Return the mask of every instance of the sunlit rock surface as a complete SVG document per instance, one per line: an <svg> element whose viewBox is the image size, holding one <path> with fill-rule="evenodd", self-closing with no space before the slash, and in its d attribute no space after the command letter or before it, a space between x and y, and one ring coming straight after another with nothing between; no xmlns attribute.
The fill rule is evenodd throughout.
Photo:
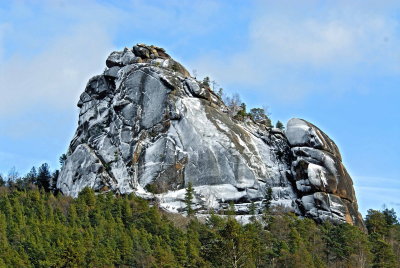
<svg viewBox="0 0 400 268"><path fill-rule="evenodd" d="M239 122L228 115L227 108L218 95L192 77L184 67L169 56L162 48L139 44L134 47L111 53L106 62L107 67L104 73L90 79L78 103L80 110L77 132L71 142L66 161L61 171L57 186L64 194L75 196L85 187L91 187L98 191L113 191L117 193L135 193L146 198L158 198L161 207L173 212L182 212L185 188L190 181L194 185L197 214L207 214L212 209L217 212L226 209L229 203L234 202L237 213L245 215L249 213L249 204L253 201L260 210L267 190L271 186L273 193L272 205L280 205L301 216L311 217L319 221L347 222L362 225L358 210L351 179L342 163L338 148L328 136L312 124L300 119L293 119L288 122L286 134L277 129L272 129L248 119Z"/></svg>

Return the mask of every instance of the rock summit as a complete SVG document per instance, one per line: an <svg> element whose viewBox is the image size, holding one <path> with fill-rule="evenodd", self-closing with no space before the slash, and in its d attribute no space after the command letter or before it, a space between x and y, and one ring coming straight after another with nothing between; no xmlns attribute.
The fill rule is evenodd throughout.
<svg viewBox="0 0 400 268"><path fill-rule="evenodd" d="M90 79L77 104L80 110L77 130L70 144L66 160L61 170L57 186L64 194L75 196L85 187L90 187L99 192L110 191L123 194L132 192L143 197L156 198L162 208L172 212L183 212L185 188L190 181L194 187L196 214L207 214L211 209L217 212L222 211L233 201L237 215L249 215L249 203L254 202L259 213L268 189L272 188L272 206L281 206L301 216L310 217L320 222L328 220L337 223L343 222L363 226L363 221L359 212L351 178L345 168L338 148L334 142L316 126L302 119L292 118L287 124L285 132L250 119L239 120L232 117L222 99L205 84L197 80L179 63L171 58L162 48L140 44L130 48L112 52L106 61L106 71Z"/></svg>

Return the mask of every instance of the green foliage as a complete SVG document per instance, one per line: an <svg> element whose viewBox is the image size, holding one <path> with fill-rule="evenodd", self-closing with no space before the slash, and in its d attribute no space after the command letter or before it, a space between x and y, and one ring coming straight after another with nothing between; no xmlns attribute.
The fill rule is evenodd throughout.
<svg viewBox="0 0 400 268"><path fill-rule="evenodd" d="M345 263L354 267L363 267L367 262L369 258L369 243L367 237L356 227L346 224L335 226L328 222L323 225L323 239L326 244L325 255L326 253L326 260L328 263L333 262Z"/></svg>
<svg viewBox="0 0 400 268"><path fill-rule="evenodd" d="M159 191L157 185L154 183L150 183L146 185L145 188L148 192L155 194L159 193Z"/></svg>
<svg viewBox="0 0 400 268"><path fill-rule="evenodd" d="M253 223L256 219L256 217L255 216L257 211L256 211L257 209L255 204L252 200L251 202L248 209L249 209L249 214L251 215L250 219Z"/></svg>
<svg viewBox="0 0 400 268"><path fill-rule="evenodd" d="M50 168L48 164L46 163L45 163L41 165L38 170L37 180L39 188L43 188L46 192L47 191L50 189L50 183L51 179Z"/></svg>
<svg viewBox="0 0 400 268"><path fill-rule="evenodd" d="M394 211L389 210L379 211L370 210L365 221L370 231L369 236L356 227L347 224L335 225L328 223L320 225L309 219L301 219L292 214L269 209L269 219L266 225L254 219L248 224L242 225L232 216L219 216L212 213L203 224L195 218L186 221L186 225L178 227L163 213L155 206L151 206L148 202L133 195L115 196L111 193L97 194L90 188L85 188L76 199L33 188L20 191L16 188L0 187L0 267L248 267L398 267L399 259L400 228Z"/></svg>
<svg viewBox="0 0 400 268"><path fill-rule="evenodd" d="M282 122L278 120L275 127L279 129L284 130L285 128Z"/></svg>
<svg viewBox="0 0 400 268"><path fill-rule="evenodd" d="M59 162L62 168L64 166L67 159L67 156L64 152L59 158Z"/></svg>
<svg viewBox="0 0 400 268"><path fill-rule="evenodd" d="M202 82L202 85L205 87L210 88L210 82L211 82L209 77L208 76L204 78Z"/></svg>
<svg viewBox="0 0 400 268"><path fill-rule="evenodd" d="M400 259L400 225L394 210L385 209L381 211L369 209L365 221L369 234L369 238L371 245L371 251L373 255L372 267L386 268L399 267Z"/></svg>
<svg viewBox="0 0 400 268"><path fill-rule="evenodd" d="M187 212L187 216L190 217L194 215L194 211L192 207L193 205L193 198L194 192L193 187L191 182L189 182L187 188L186 187L185 198L185 211Z"/></svg>
<svg viewBox="0 0 400 268"><path fill-rule="evenodd" d="M269 187L266 189L265 198L263 201L264 209L264 213L268 214L270 210L271 204L273 197L273 192L271 187Z"/></svg>
<svg viewBox="0 0 400 268"><path fill-rule="evenodd" d="M259 122L264 122L268 127L272 127L272 123L270 119L263 108L252 108L249 114L254 121Z"/></svg>
<svg viewBox="0 0 400 268"><path fill-rule="evenodd" d="M245 103L241 103L240 107L239 105L239 110L234 117L234 119L238 120L243 121L248 115L246 111L246 105Z"/></svg>
<svg viewBox="0 0 400 268"><path fill-rule="evenodd" d="M382 212L386 220L387 225L391 226L394 225L398 225L399 223L396 213L393 208L391 209L385 208Z"/></svg>
<svg viewBox="0 0 400 268"><path fill-rule="evenodd" d="M387 236L389 232L389 226L390 226L387 221L387 218L384 213L379 212L381 211L371 209L367 211L366 222L366 226L368 230L369 233L378 235L379 236L383 238Z"/></svg>
<svg viewBox="0 0 400 268"><path fill-rule="evenodd" d="M0 187L5 186L6 182L0 173Z"/></svg>
<svg viewBox="0 0 400 268"><path fill-rule="evenodd" d="M252 108L250 111L250 115L252 116L253 120L258 121L265 119L267 117L265 113L265 110L262 108Z"/></svg>

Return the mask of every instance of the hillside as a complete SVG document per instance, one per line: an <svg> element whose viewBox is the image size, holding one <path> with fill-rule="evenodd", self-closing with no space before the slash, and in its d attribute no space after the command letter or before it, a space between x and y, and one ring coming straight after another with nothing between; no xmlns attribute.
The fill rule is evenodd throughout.
<svg viewBox="0 0 400 268"><path fill-rule="evenodd" d="M233 209L227 212L226 219L212 214L203 224L194 218L186 218L176 214L168 214L154 206L149 206L148 202L133 195L115 196L111 193L95 195L92 189L84 188L76 199L66 196L47 193L31 186L23 190L18 190L13 186L0 188L0 267L249 267L399 267L400 255L400 227L393 210L386 209L382 212L370 210L366 218L369 235L348 224L334 225L327 222L320 226L310 219L300 219L293 214L271 209L260 221L252 220L248 225L241 225L235 220Z"/></svg>

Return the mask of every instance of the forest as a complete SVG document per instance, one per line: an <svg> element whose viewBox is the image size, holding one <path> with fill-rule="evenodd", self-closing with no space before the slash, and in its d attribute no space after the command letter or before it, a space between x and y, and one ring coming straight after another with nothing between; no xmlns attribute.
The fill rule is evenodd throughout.
<svg viewBox="0 0 400 268"><path fill-rule="evenodd" d="M400 225L394 210L386 208L381 211L369 210L365 218L368 233L348 224L334 225L328 222L317 224L311 219L303 219L278 208L271 208L265 211L262 217L253 217L250 223L244 225L236 221L232 209L221 215L212 214L204 220L199 220L190 213L186 216L164 212L154 202L150 202L133 195L116 195L109 193L96 194L92 189L85 188L76 199L48 190L41 186L43 182L30 183L22 186L15 183L3 181L0 191L0 267L400 267ZM190 208L190 191L188 191L188 200Z"/></svg>

